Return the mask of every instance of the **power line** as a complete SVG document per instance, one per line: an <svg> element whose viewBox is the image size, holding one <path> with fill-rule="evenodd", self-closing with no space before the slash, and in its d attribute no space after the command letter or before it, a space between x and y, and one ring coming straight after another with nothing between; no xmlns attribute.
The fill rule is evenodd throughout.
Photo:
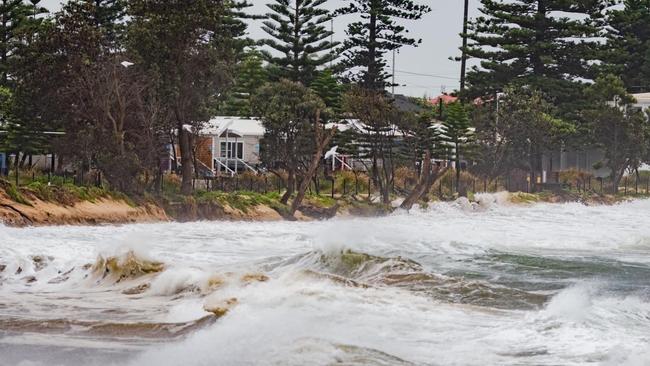
<svg viewBox="0 0 650 366"><path fill-rule="evenodd" d="M396 72L411 75L429 77L435 78L452 80L456 81L460 80L456 77L453 77L440 75L430 74L421 73L413 72L402 70L396 70Z"/></svg>

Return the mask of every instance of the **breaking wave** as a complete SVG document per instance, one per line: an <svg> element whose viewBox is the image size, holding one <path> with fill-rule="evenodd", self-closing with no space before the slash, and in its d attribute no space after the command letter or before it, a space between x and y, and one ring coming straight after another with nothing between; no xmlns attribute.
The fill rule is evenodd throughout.
<svg viewBox="0 0 650 366"><path fill-rule="evenodd" d="M373 219L343 219L314 223L236 223L232 222L22 229L0 228L0 363L42 365L280 365L449 365L550 365L643 365L650 354L647 335L650 331L650 220L650 201L635 201L611 207L589 207L578 204L511 205L500 195L478 195L475 202L435 203L426 208Z"/></svg>

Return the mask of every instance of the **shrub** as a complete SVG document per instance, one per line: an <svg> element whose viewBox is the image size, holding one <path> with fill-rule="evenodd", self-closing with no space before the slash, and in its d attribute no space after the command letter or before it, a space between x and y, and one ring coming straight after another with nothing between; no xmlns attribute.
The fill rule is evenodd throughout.
<svg viewBox="0 0 650 366"><path fill-rule="evenodd" d="M593 178L593 174L575 169L569 169L560 172L559 174L560 182L564 184L571 184L575 185L577 181L582 184L592 178Z"/></svg>

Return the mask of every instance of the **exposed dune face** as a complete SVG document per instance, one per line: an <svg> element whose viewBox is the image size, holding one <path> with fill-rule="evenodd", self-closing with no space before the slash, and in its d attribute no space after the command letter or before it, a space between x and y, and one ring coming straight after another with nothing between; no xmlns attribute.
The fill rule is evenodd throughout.
<svg viewBox="0 0 650 366"><path fill-rule="evenodd" d="M122 200L104 198L93 201L83 201L65 205L43 201L34 197L29 197L28 204L16 203L4 191L0 189L0 222L10 226L77 225L111 224L157 222L169 220L164 210L154 204L146 204L135 207Z"/></svg>

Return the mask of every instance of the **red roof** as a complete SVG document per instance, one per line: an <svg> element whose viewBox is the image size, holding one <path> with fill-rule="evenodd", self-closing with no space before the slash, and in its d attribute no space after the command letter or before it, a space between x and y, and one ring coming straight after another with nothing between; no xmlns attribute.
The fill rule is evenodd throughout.
<svg viewBox="0 0 650 366"><path fill-rule="evenodd" d="M441 94L440 96L430 99L430 102L435 105L438 105L442 99L442 103L446 105L457 101L460 98L444 93L446 94Z"/></svg>

